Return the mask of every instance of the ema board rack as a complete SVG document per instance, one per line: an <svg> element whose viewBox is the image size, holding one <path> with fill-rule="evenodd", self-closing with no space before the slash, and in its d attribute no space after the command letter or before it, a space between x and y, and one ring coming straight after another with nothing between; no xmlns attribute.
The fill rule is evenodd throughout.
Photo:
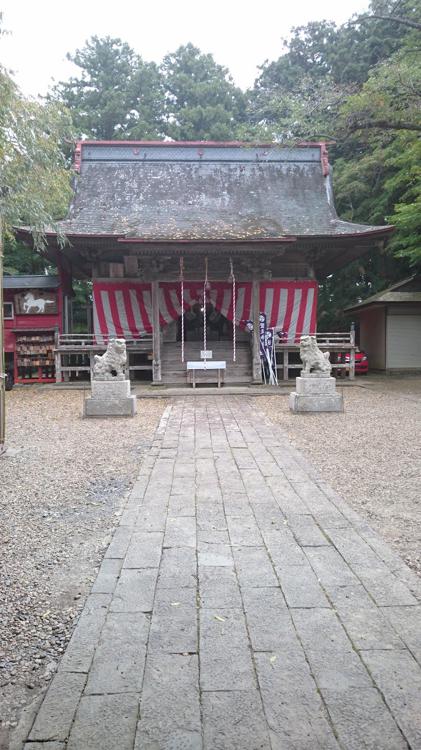
<svg viewBox="0 0 421 750"><path fill-rule="evenodd" d="M42 331L44 332L24 333L16 333L15 379L15 382L22 383L34 382L33 383L55 382L54 341L54 331Z"/></svg>

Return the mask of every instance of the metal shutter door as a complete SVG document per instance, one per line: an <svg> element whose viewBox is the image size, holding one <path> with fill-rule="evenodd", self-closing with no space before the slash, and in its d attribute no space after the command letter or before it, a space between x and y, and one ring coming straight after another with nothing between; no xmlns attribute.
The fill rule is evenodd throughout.
<svg viewBox="0 0 421 750"><path fill-rule="evenodd" d="M387 353L386 364L386 368L421 368L421 315L389 315L387 318L387 344L386 349Z"/></svg>

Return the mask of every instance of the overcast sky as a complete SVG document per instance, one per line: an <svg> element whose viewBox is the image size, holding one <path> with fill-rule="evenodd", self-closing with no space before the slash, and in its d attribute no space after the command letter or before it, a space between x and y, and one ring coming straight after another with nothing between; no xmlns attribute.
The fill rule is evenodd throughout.
<svg viewBox="0 0 421 750"><path fill-rule="evenodd" d="M236 83L243 88L251 86L257 75L257 67L267 59L276 59L282 53L282 39L287 36L291 27L305 24L313 20L330 19L340 24L353 14L367 9L369 0L284 0L254 0L249 10L244 0L212 0L208 3L188 0L122 0L109 4L104 0L0 0L0 9L3 13L3 27L11 33L0 40L0 62L14 72L15 79L26 95L45 94L53 79L63 81L78 70L64 58L83 44L91 35L119 37L130 44L144 59L159 62L167 52L173 52L178 46L191 42L205 52L211 52L217 61L229 69Z"/></svg>

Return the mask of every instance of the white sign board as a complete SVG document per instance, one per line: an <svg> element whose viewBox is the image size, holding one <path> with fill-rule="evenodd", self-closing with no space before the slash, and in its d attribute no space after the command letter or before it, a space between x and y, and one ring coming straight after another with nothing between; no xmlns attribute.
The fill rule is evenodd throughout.
<svg viewBox="0 0 421 750"><path fill-rule="evenodd" d="M200 355L201 359L212 359L213 355L213 351L211 350L201 350Z"/></svg>
<svg viewBox="0 0 421 750"><path fill-rule="evenodd" d="M226 361L214 361L205 363L198 361L187 361L187 370L201 370L203 371L207 369L210 370L226 370Z"/></svg>

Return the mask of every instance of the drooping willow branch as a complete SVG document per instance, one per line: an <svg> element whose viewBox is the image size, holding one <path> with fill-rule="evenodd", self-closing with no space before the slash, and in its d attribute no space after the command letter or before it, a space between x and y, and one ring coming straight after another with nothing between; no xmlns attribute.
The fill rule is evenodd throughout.
<svg viewBox="0 0 421 750"><path fill-rule="evenodd" d="M375 129L373 128L392 130L405 130L421 132L421 125L409 122L403 121L375 120L354 120L348 124L348 130L351 132L361 129Z"/></svg>
<svg viewBox="0 0 421 750"><path fill-rule="evenodd" d="M350 24L357 24L363 21L370 20L378 20L391 21L391 22L407 26L414 29L421 30L421 23L397 16L384 15L380 14L372 14L365 16L359 16L357 19L349 21Z"/></svg>

